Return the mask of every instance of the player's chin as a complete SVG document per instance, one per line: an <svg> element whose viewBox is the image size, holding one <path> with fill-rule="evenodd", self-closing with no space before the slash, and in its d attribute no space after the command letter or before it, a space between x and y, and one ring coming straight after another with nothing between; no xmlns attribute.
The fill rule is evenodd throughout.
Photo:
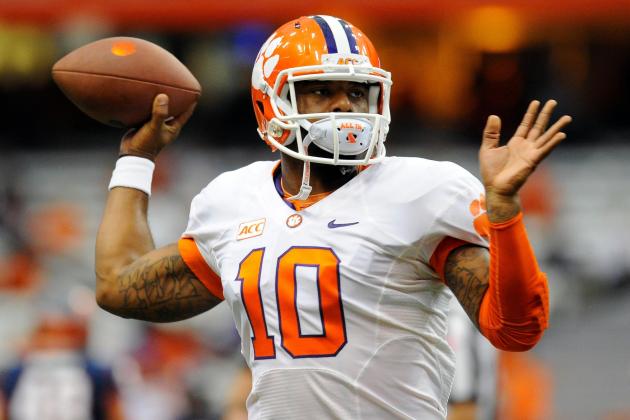
<svg viewBox="0 0 630 420"><path fill-rule="evenodd" d="M312 163L312 166L321 174L327 174L339 176L340 174L343 176L352 175L358 171L358 165L335 165L319 163ZM334 159L334 154L323 149L313 144L313 145L309 147L309 155L317 157L321 157L330 159ZM339 155L339 159L350 160L363 160L365 157L366 151L358 155Z"/></svg>

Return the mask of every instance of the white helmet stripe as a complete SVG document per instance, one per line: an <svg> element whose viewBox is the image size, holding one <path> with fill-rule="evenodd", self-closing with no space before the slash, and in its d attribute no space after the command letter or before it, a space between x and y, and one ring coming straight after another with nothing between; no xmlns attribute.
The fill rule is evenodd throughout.
<svg viewBox="0 0 630 420"><path fill-rule="evenodd" d="M352 53L346 32L343 27L339 19L330 16L324 15L320 15L321 18L324 19L332 31L337 48L337 52L341 54L348 54Z"/></svg>

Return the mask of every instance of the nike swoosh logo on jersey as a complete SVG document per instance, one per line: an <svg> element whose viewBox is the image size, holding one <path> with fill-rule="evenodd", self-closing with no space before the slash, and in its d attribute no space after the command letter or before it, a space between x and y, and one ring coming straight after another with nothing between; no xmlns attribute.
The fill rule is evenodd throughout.
<svg viewBox="0 0 630 420"><path fill-rule="evenodd" d="M333 219L333 220L329 222L327 226L332 229L337 228L349 226L358 224L360 222L344 223L335 223L337 219Z"/></svg>

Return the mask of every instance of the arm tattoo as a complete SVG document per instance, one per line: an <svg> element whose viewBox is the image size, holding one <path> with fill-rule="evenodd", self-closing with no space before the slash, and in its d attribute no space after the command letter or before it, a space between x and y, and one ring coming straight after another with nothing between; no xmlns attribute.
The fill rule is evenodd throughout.
<svg viewBox="0 0 630 420"><path fill-rule="evenodd" d="M167 322L183 320L203 312L218 304L220 300L212 295L190 270L179 255L169 255L156 259L140 258L118 277L118 292L122 294L123 305L121 309L126 317L157 322Z"/></svg>
<svg viewBox="0 0 630 420"><path fill-rule="evenodd" d="M477 246L464 246L453 250L446 260L445 269L445 278L447 284L474 324L478 327L478 322L479 310L482 299L488 289L489 267L489 255L487 249Z"/></svg>

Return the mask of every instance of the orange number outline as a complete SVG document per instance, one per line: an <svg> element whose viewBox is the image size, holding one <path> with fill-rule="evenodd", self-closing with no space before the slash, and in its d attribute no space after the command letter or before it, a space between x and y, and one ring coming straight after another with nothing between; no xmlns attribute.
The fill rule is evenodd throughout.
<svg viewBox="0 0 630 420"><path fill-rule="evenodd" d="M293 246L283 253L278 259L276 273L276 301L279 314L279 326L282 348L294 358L321 357L335 357L347 342L346 328L340 289L339 259L331 248ZM301 331L297 305L297 283L296 270L297 266L312 266L317 267L317 283L319 310L323 334L303 335Z"/></svg>
<svg viewBox="0 0 630 420"><path fill-rule="evenodd" d="M274 336L270 336L268 332L260 288L260 277L262 269L262 264L265 248L259 248L251 251L239 264L239 269L236 280L241 282L241 299L253 333L253 337L251 337L254 354L255 359L272 359L276 357L275 351Z"/></svg>
<svg viewBox="0 0 630 420"><path fill-rule="evenodd" d="M295 246L290 248L278 257L276 268L275 291L280 335L282 348L293 358L322 357L335 357L347 343L347 335L341 294L339 266L340 260L331 248ZM241 281L241 297L253 334L252 340L255 359L275 359L274 337L269 335L265 318L260 286L260 278L264 253L264 247L252 251L239 263L239 273L235 281ZM317 283L319 310L322 328L322 334L305 335L301 333L297 303L297 284L296 269L301 266L317 267Z"/></svg>

